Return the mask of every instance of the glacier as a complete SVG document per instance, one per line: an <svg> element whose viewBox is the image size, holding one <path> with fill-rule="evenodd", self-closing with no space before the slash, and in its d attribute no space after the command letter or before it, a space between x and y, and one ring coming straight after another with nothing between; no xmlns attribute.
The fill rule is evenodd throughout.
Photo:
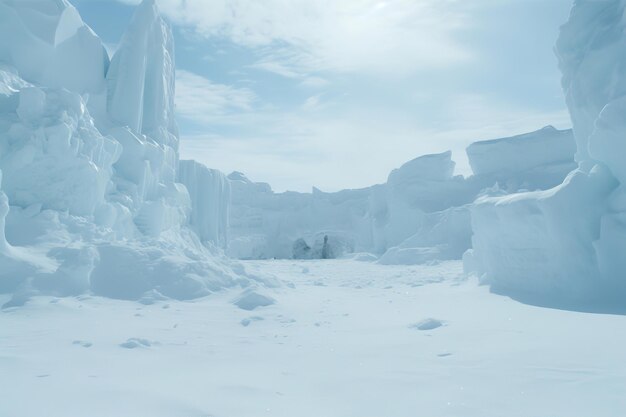
<svg viewBox="0 0 626 417"><path fill-rule="evenodd" d="M184 299L199 297L228 286L247 285L252 278L241 265L224 257L228 217L229 185L222 175L195 162L178 160L179 136L175 118L175 69L173 36L167 23L160 17L154 0L144 0L137 8L116 52L110 59L99 37L84 23L76 9L67 0L45 0L33 2L0 1L0 168L2 175L0 198L0 292L14 294L11 305L22 303L35 294L65 295L92 294L124 299L140 299L146 295Z"/></svg>

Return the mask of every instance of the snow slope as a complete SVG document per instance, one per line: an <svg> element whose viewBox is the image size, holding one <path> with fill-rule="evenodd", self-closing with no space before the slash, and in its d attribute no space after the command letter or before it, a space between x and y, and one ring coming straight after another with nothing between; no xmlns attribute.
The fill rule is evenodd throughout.
<svg viewBox="0 0 626 417"><path fill-rule="evenodd" d="M15 417L47 416L220 417L320 417L416 417L619 417L626 408L624 385L626 366L623 355L625 316L598 315L534 307L490 294L488 288L463 279L460 262L444 263L438 266L386 266L346 260L246 262L246 269L267 271L286 284L274 290L256 290L278 302L249 311L232 304L241 296L240 290L227 290L193 302L163 300L145 304L94 297L64 298L38 297L24 307L0 311L0 393L0 415Z"/></svg>

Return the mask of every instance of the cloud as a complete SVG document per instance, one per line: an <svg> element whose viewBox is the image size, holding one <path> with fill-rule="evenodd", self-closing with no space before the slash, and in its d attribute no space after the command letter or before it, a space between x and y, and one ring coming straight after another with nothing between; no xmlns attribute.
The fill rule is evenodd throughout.
<svg viewBox="0 0 626 417"><path fill-rule="evenodd" d="M313 88L319 88L328 86L330 83L328 80L323 78L314 76L310 76L310 77L303 78L305 79L301 82L301 85L306 87Z"/></svg>
<svg viewBox="0 0 626 417"><path fill-rule="evenodd" d="M347 73L358 72L403 75L422 69L431 69L458 63L471 58L471 54L459 40L459 32L468 25L459 0L355 0L347 1L325 0L210 0L158 0L162 12L178 25L191 28L198 34L208 38L222 38L258 51L260 55L256 68L268 70L289 77L296 75L328 71ZM133 0L119 0L128 3L138 3Z"/></svg>
<svg viewBox="0 0 626 417"><path fill-rule="evenodd" d="M318 95L311 96L307 98L301 106L303 110L310 111L318 110L319 109L323 106L322 99L323 94L316 94Z"/></svg>
<svg viewBox="0 0 626 417"><path fill-rule="evenodd" d="M248 88L237 88L226 85L214 83L203 77L185 70L178 70L176 74L176 98L177 114L184 119L207 125L218 123L228 123L228 119L245 112L251 111L258 100L256 94Z"/></svg>
<svg viewBox="0 0 626 417"><path fill-rule="evenodd" d="M234 170L244 171L251 179L270 182L277 190L309 190L312 184L328 191L361 187L385 181L390 170L419 155L452 150L460 174L469 174L464 148L473 141L521 134L552 123L560 128L569 127L569 118L559 92L558 73L552 52L552 38L562 18L565 0L543 3L538 0L386 0L157 0L164 14L178 26L198 39L210 39L207 48L217 45L230 51L208 72L197 66L190 71L178 71L177 100L180 119L196 122L192 127L181 122L181 155L227 172ZM196 73L217 74L220 80L236 80L233 86L215 83ZM536 18L539 6L546 21ZM533 26L534 38L525 32ZM268 71L280 77L267 77ZM243 78L253 81L242 85Z"/></svg>
<svg viewBox="0 0 626 417"><path fill-rule="evenodd" d="M452 150L458 174L471 175L465 152L466 146L475 141L515 135L539 129L551 123L560 129L571 126L566 110L549 112L517 107L495 101L488 97L476 95L460 95L450 99L446 113L458 115L456 124L441 127L424 125L418 121L404 119L390 112L368 117L368 109L354 110L352 114L297 111L287 113L269 112L254 115L261 120L245 121L258 127L249 133L221 135L217 134L208 135L204 134L183 136L181 143L182 158L192 158L228 173L234 170L243 171L253 180L268 182L277 190L309 191L312 185L327 191L335 191L347 188L359 188L386 181L389 172L411 159L421 155Z"/></svg>

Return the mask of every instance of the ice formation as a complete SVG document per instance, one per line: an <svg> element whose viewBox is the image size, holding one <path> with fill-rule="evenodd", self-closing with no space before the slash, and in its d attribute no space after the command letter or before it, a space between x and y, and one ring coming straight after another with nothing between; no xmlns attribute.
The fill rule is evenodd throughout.
<svg viewBox="0 0 626 417"><path fill-rule="evenodd" d="M380 264L414 264L461 258L472 242L472 231L470 209L477 197L509 194L524 190L544 190L560 183L575 166L575 144L571 130L561 131L549 126L538 131L519 136L473 143L467 151L475 175L469 177L455 176L451 152L422 156L408 162L390 173L386 183L359 190L345 190L335 193L325 193L315 189L310 193L274 193L268 184L252 182L239 172L230 175L233 193L229 232L231 236L227 253L236 258L321 258L324 237L327 236L334 257L354 252L371 252L380 255Z"/></svg>
<svg viewBox="0 0 626 417"><path fill-rule="evenodd" d="M208 168L194 160L181 160L179 164L178 181L185 185L190 195L192 207L189 222L192 228L203 243L210 243L220 248L225 249L228 243L229 211L231 194L230 182L222 172Z"/></svg>
<svg viewBox="0 0 626 417"><path fill-rule="evenodd" d="M16 299L39 293L63 295L86 293L137 300L149 292L185 300L246 280L244 269L219 254L226 241L228 185L223 176L191 161L178 162L178 135L174 114L174 69L173 38L168 26L159 15L153 0L145 0L138 8L114 56L110 60L100 40L81 19L76 9L64 0L0 1L0 165L3 175L0 194L0 291L16 294Z"/></svg>
<svg viewBox="0 0 626 417"><path fill-rule="evenodd" d="M0 26L2 33L0 40L0 61L13 67L20 77L35 84L52 88L64 88L80 94L101 92L105 85L104 77L109 64L109 59L105 49L97 35L83 22L77 10L65 0L43 0L38 2L28 1L4 1L0 3Z"/></svg>
<svg viewBox="0 0 626 417"><path fill-rule="evenodd" d="M623 63L626 42L624 15L626 4L620 0L595 1L579 0L574 5L568 22L562 27L556 50L563 75L562 84L573 124L577 147L576 159L579 165L562 184L548 191L537 193L525 193L507 197L481 200L472 210L474 250L466 255L466 268L481 276L499 290L552 302L593 303L623 302L626 291L626 263L623 254L626 250L626 195L624 188L626 173L624 166L626 124L624 119L626 84L626 74Z"/></svg>
<svg viewBox="0 0 626 417"><path fill-rule="evenodd" d="M514 137L476 142L467 147L467 154L474 176L486 179L490 183L497 183L501 186L513 191L521 189L534 190L551 188L561 183L567 174L577 167L574 158L576 148L572 130L558 130L551 126L547 126L541 130Z"/></svg>
<svg viewBox="0 0 626 417"><path fill-rule="evenodd" d="M298 193L294 192L274 193L268 184L252 182L241 173L236 172L229 175L232 192L229 234L230 238L227 253L236 258L251 259L293 258L294 243L299 239L306 239L309 246L319 245L327 234L335 246L335 254L356 249L364 250L368 247L371 237L367 219L369 190L347 190L337 193L325 193L314 189L312 193Z"/></svg>

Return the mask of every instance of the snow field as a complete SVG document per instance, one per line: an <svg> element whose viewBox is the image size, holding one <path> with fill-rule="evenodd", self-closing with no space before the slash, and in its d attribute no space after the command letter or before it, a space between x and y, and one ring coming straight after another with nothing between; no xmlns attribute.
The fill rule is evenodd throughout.
<svg viewBox="0 0 626 417"><path fill-rule="evenodd" d="M233 304L242 291L228 290L191 302L165 300L146 305L97 297L62 298L37 297L23 307L3 310L0 314L0 365L10 378L0 378L0 414L13 417L86 415L93 416L200 417L317 416L336 417L425 416L468 417L619 417L626 406L623 383L626 373L622 350L626 317L588 314L535 307L490 294L487 287L463 278L459 261L432 266L385 266L349 260L322 261L245 261L251 273L262 269L286 284L274 289L256 288L257 293L276 299L278 303L248 311ZM427 324L425 331L413 328L416 323Z"/></svg>

